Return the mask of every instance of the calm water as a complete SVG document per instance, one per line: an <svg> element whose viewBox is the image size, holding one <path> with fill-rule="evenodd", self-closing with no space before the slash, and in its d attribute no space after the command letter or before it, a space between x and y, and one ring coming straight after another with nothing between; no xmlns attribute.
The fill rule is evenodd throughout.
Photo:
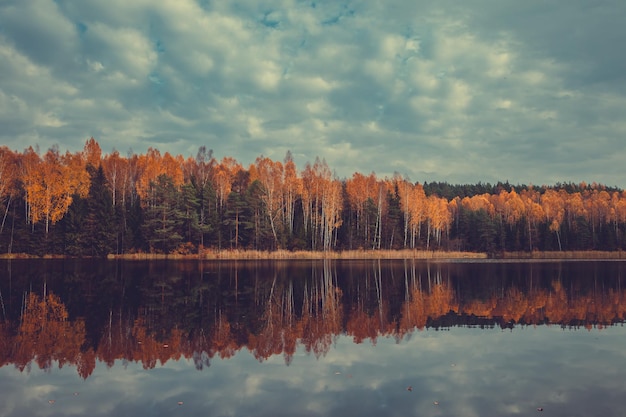
<svg viewBox="0 0 626 417"><path fill-rule="evenodd" d="M523 416L536 414L554 416L623 416L626 412L626 331L623 326L626 298L622 282L626 273L626 262L440 263L391 261L198 263L194 262L38 261L4 262L0 264L0 416L78 415L105 416Z"/></svg>

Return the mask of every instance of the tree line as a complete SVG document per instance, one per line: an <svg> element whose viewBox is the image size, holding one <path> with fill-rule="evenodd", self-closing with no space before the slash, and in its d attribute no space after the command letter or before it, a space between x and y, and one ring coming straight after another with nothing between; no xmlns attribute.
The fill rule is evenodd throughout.
<svg viewBox="0 0 626 417"><path fill-rule="evenodd" d="M100 256L129 253L196 253L209 249L299 250L412 249L477 251L495 254L502 251L567 250L623 250L626 246L626 194L623 190L598 184L557 184L552 186L512 185L508 183L461 185L413 182L397 173L390 178L356 172L349 178L339 179L324 160L317 159L299 171L289 151L281 162L260 155L248 168L230 156L219 160L205 147L200 147L195 157L176 156L151 148L144 154L103 153L97 141L91 137L80 152L61 152L56 146L42 154L31 146L20 153L0 146L0 249L3 253L54 254L73 256Z"/></svg>

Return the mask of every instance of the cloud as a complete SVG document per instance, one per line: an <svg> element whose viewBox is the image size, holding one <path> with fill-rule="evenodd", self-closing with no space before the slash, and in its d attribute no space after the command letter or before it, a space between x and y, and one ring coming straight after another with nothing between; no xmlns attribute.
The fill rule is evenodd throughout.
<svg viewBox="0 0 626 417"><path fill-rule="evenodd" d="M194 155L200 145L214 149L216 156L233 156L246 166L261 154L280 160L290 148L300 169L320 155L340 177L349 177L356 171L390 177L396 170L416 181L476 182L505 180L535 184L584 180L626 186L618 161L626 157L625 126L622 120L626 103L625 58L614 49L626 40L622 26L626 5L614 0L591 5L580 0L558 5L533 0L520 3L482 1L467 3L413 1L384 5L369 1L347 3L282 1L235 4L186 0L148 1L5 1L0 7L0 95L1 142L17 150L35 144L78 150L91 135L99 141L104 151L132 149L142 153L150 146L175 154Z"/></svg>

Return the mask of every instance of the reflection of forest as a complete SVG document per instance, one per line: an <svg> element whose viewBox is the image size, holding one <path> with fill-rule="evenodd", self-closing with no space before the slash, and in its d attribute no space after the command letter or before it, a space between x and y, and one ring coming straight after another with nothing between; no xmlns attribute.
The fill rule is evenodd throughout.
<svg viewBox="0 0 626 417"><path fill-rule="evenodd" d="M0 367L11 363L21 370L28 370L34 364L43 369L50 369L53 364L75 366L81 377L90 376L98 360L110 366L117 360L140 362L147 369L169 360L192 359L198 369L209 366L213 357L228 358L244 348L261 361L273 355L283 355L289 365L298 345L318 357L327 353L338 334L350 335L356 344L368 340L375 344L378 337L393 337L399 340L411 332L452 326L503 327L550 324L572 327L598 328L623 322L625 294L621 287L622 264L614 262L592 263L502 264L433 264L405 261L314 262L268 262L205 264L193 262L172 263L108 262L85 264L61 261L48 263L43 269L17 263L8 267L9 275L0 277L2 320L0 324Z"/></svg>

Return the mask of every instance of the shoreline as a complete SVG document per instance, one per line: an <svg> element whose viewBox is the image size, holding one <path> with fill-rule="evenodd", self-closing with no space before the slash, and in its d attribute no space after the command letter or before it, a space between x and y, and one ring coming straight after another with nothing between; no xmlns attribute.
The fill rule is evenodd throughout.
<svg viewBox="0 0 626 417"><path fill-rule="evenodd" d="M340 251L289 251L285 250L267 251L243 250L205 250L200 253L190 254L159 254L153 253L111 254L104 258L81 257L85 259L134 260L275 260L322 260L326 259L337 260L343 259L348 260L408 260L406 259L447 261L464 260L512 261L519 260L626 260L626 251L594 251L504 252L492 254L476 252L409 250L362 250ZM25 254L1 254L0 259L82 259L61 255L48 255L40 256Z"/></svg>

